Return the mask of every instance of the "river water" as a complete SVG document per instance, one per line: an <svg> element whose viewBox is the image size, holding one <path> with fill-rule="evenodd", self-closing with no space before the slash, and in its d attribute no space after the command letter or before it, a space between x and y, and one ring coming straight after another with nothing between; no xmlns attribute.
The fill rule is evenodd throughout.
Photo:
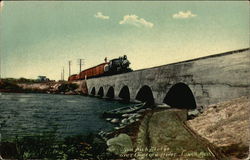
<svg viewBox="0 0 250 160"><path fill-rule="evenodd" d="M39 135L52 132L56 134L57 138L63 138L67 136L86 134L92 133L96 133L102 130L106 131L111 130L114 126L104 120L101 116L103 112L109 110L114 109L119 107L123 107L130 104L123 104L117 101L109 101L92 97L88 97L79 95L67 95L45 94L16 93L15 93L0 93L0 127L1 139L2 141L14 139L16 136L21 137L33 135Z"/></svg>

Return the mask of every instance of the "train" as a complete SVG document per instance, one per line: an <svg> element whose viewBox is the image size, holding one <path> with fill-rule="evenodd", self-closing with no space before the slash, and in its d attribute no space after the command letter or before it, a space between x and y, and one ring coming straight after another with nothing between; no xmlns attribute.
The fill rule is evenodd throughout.
<svg viewBox="0 0 250 160"><path fill-rule="evenodd" d="M103 76L119 74L129 72L133 71L132 70L129 66L130 64L129 60L128 60L126 55L113 59L108 62L107 63L107 59L105 57L105 62L95 66L82 71L78 74L76 74L69 76L68 81L72 81L81 80L98 77Z"/></svg>

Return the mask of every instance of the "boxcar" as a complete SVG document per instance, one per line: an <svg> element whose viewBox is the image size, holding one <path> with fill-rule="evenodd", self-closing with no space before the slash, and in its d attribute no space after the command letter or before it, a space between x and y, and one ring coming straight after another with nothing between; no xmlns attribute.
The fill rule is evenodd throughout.
<svg viewBox="0 0 250 160"><path fill-rule="evenodd" d="M69 76L68 81L74 81L79 79L79 76L76 74Z"/></svg>
<svg viewBox="0 0 250 160"><path fill-rule="evenodd" d="M96 77L100 76L104 74L104 66L109 63L103 63L101 64L100 64L94 67L92 67L81 72L80 71L79 78L81 79L85 79L85 77L87 78Z"/></svg>

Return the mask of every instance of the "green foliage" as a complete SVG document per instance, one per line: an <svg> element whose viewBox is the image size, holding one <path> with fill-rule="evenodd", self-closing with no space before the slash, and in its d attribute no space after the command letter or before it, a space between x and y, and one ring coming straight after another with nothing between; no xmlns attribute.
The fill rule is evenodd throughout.
<svg viewBox="0 0 250 160"><path fill-rule="evenodd" d="M3 82L8 83L14 84L21 83L28 83L26 84L32 83L36 83L37 81L38 80L30 79L29 79L21 77L22 78L17 79L13 78L7 78L1 79Z"/></svg>
<svg viewBox="0 0 250 160"><path fill-rule="evenodd" d="M73 83L65 83L61 84L58 88L59 92L65 92L72 91L78 88L78 85Z"/></svg>
<svg viewBox="0 0 250 160"><path fill-rule="evenodd" d="M70 136L60 141L56 139L55 133L50 133L46 134L33 136L28 136L21 138L16 138L13 142L1 143L2 147L1 153L6 153L2 154L3 158L19 159L21 160L30 159L87 159L91 160L92 159L99 159L101 160L110 159L111 156L115 156L105 151L107 147L106 142L99 138L93 134ZM5 147L3 146L7 144L11 144L11 147Z"/></svg>
<svg viewBox="0 0 250 160"><path fill-rule="evenodd" d="M0 80L0 89L13 90L17 90L15 91L21 90L21 87L20 87L16 84L11 81L9 82L10 81L6 81L2 80L1 82Z"/></svg>
<svg viewBox="0 0 250 160"><path fill-rule="evenodd" d="M18 154L18 158L23 159L33 159L38 157L43 158L49 157L54 158L60 158L58 154L54 151L56 149L55 138L54 136L34 136L30 137L25 137L20 140L18 140L17 138L16 143Z"/></svg>

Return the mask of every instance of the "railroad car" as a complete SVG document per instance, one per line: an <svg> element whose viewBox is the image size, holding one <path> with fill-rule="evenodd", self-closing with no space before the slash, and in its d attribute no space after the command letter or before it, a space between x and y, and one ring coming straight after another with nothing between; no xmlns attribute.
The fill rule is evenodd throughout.
<svg viewBox="0 0 250 160"><path fill-rule="evenodd" d="M80 78L81 80L87 78L97 77L103 75L104 75L104 66L109 63L103 63L98 65L94 67L92 67L90 68L80 72L79 76L79 80Z"/></svg>
<svg viewBox="0 0 250 160"><path fill-rule="evenodd" d="M68 81L74 81L79 79L79 75L75 74L70 76L69 75Z"/></svg>

